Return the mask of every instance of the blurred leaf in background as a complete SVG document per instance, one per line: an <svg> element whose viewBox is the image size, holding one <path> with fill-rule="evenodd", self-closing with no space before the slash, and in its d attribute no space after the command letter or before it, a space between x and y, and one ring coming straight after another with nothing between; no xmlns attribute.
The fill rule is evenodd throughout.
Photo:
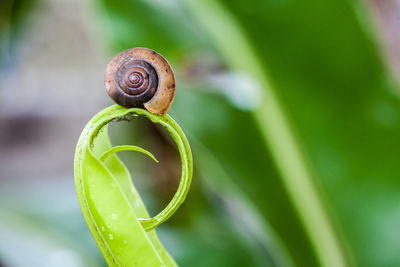
<svg viewBox="0 0 400 267"><path fill-rule="evenodd" d="M25 22L26 15L29 11L34 6L36 1L26 0L4 0L0 2L0 64L13 50L14 45L18 37L21 33L21 29L26 21Z"/></svg>

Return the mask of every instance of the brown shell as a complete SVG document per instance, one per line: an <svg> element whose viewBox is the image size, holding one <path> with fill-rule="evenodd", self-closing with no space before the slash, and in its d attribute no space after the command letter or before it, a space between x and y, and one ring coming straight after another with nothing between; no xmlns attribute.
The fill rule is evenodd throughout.
<svg viewBox="0 0 400 267"><path fill-rule="evenodd" d="M175 95L175 77L171 67L164 57L151 49L143 48L131 48L120 53L111 60L107 67L105 74L105 87L109 96L118 104L127 108L134 107L145 107L149 112L157 114L166 114L171 105Z"/></svg>

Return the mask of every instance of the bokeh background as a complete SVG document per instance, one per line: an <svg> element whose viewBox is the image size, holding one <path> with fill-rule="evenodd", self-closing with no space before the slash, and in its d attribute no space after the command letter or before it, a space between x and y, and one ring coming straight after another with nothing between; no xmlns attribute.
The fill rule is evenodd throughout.
<svg viewBox="0 0 400 267"><path fill-rule="evenodd" d="M400 266L400 2L395 0L248 0L102 0L94 1L66 0L1 0L0 5L0 266L106 266L87 228L79 207L73 183L73 154L78 137L86 122L99 111L112 103L104 90L103 77L106 64L117 53L132 47L147 47L162 53L174 68L177 78L177 95L170 112L186 133L193 149L195 170L193 184L187 201L172 218L157 229L162 241L180 266ZM160 161L157 165L141 155L129 152L120 153L152 215L163 208L175 192L180 172L179 156L174 145L164 132L144 119L132 122L113 124L110 131L113 143L139 145L153 152Z"/></svg>

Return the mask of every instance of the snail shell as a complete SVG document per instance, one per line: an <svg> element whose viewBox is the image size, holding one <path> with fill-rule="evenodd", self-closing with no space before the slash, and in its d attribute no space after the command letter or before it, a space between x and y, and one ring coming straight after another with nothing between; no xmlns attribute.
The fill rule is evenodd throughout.
<svg viewBox="0 0 400 267"><path fill-rule="evenodd" d="M175 95L175 77L171 67L164 57L151 49L143 48L131 48L120 53L111 60L107 67L105 74L105 87L109 96L118 104L127 108L136 107L145 107L149 112L157 114L166 114L171 105Z"/></svg>

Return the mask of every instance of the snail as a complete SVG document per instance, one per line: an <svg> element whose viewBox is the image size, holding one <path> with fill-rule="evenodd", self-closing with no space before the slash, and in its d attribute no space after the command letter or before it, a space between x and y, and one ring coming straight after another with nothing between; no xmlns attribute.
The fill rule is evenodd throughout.
<svg viewBox="0 0 400 267"><path fill-rule="evenodd" d="M105 87L108 94L118 105L128 108L137 107L145 108L150 112L156 114L167 114L175 95L175 77L172 68L164 57L158 53L150 49L144 48L131 48L120 53L113 58L108 65L105 74Z"/></svg>

